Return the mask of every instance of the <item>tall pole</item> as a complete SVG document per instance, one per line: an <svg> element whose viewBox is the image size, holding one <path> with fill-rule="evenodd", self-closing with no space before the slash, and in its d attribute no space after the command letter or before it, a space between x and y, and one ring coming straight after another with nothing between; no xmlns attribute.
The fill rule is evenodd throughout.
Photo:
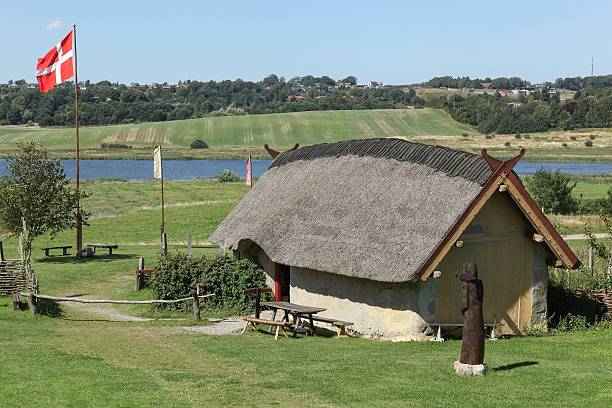
<svg viewBox="0 0 612 408"><path fill-rule="evenodd" d="M164 211L164 186L163 165L163 158L161 146L160 147L160 161L161 179L160 177L161 183L161 224L160 228L161 232L161 237L163 243L164 237L165 228Z"/></svg>
<svg viewBox="0 0 612 408"><path fill-rule="evenodd" d="M82 248L82 224L80 206L80 191L79 193L80 184L79 163L80 157L79 134L78 97L78 80L77 57L77 47L76 24L73 24L73 37L74 45L73 49L74 53L75 88L75 114L76 136L76 190L77 194L76 211L76 220L77 224L76 229L76 246L77 256L80 256Z"/></svg>

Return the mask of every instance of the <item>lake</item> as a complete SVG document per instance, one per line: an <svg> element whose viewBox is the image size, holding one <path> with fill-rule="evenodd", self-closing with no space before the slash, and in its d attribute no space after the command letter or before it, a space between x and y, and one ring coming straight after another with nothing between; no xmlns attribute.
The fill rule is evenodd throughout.
<svg viewBox="0 0 612 408"><path fill-rule="evenodd" d="M153 179L153 162L146 160L80 160L81 180L108 178L117 178L130 180L137 179ZM215 177L222 169L229 169L243 177L245 172L245 162L241 160L165 160L164 165L164 178L177 180ZM532 174L541 167L552 170L559 170L565 173L579 175L591 175L612 174L612 163L600 162L520 162L515 169L518 174L525 175ZM271 162L270 160L253 160L253 177L259 177L266 171ZM61 160L67 175L73 179L75 175L75 160ZM6 174L5 160L0 158L0 175Z"/></svg>

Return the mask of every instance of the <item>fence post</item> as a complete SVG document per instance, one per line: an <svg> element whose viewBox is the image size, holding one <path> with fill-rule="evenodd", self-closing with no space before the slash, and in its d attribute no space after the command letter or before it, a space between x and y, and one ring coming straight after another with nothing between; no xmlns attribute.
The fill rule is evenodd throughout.
<svg viewBox="0 0 612 408"><path fill-rule="evenodd" d="M255 314L255 318L260 318L260 304L261 290L258 286L258 288L256 288Z"/></svg>
<svg viewBox="0 0 612 408"><path fill-rule="evenodd" d="M199 301L198 292L195 288L190 292L192 292L193 302L193 309L194 319L197 320L201 320L200 313L200 306Z"/></svg>
<svg viewBox="0 0 612 408"><path fill-rule="evenodd" d="M189 231L187 239L187 255L190 259L192 256L192 236L191 231Z"/></svg>
<svg viewBox="0 0 612 408"><path fill-rule="evenodd" d="M20 294L19 292L15 292L14 294L13 292L13 305L14 311L20 311L21 309L21 301Z"/></svg>
<svg viewBox="0 0 612 408"><path fill-rule="evenodd" d="M3 242L1 240L0 243L0 261L5 261L5 258L3 246Z"/></svg>
<svg viewBox="0 0 612 408"><path fill-rule="evenodd" d="M593 251L593 247L589 242L588 253L588 268L590 269L592 276L594 272L594 262Z"/></svg>

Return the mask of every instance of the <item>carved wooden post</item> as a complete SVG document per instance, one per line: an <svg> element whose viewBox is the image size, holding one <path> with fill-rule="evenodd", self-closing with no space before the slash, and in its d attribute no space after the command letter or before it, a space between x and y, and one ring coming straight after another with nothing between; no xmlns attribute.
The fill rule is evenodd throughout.
<svg viewBox="0 0 612 408"><path fill-rule="evenodd" d="M13 302L13 307L14 311L20 311L21 309L21 300L19 291L12 294Z"/></svg>
<svg viewBox="0 0 612 408"><path fill-rule="evenodd" d="M0 261L5 261L5 258L3 246L3 242L1 240L0 243Z"/></svg>
<svg viewBox="0 0 612 408"><path fill-rule="evenodd" d="M456 373L464 375L482 375L484 372L484 326L482 305L483 303L483 288L482 281L478 279L477 265L474 263L467 263L463 265L462 270L457 272L457 276L463 283L463 296L462 313L464 317L464 322L460 360L455 362L455 369Z"/></svg>

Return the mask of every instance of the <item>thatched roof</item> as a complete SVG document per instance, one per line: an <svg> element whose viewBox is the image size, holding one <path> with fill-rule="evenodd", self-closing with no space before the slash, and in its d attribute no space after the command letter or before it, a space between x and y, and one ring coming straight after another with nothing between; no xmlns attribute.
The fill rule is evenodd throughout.
<svg viewBox="0 0 612 408"><path fill-rule="evenodd" d="M237 248L240 241L249 240L259 245L274 262L372 280L390 282L403 282L417 279L421 267L480 191L492 173L488 165L482 157L441 147L424 145L397 139L371 139L310 146L281 154L209 239L223 247Z"/></svg>

